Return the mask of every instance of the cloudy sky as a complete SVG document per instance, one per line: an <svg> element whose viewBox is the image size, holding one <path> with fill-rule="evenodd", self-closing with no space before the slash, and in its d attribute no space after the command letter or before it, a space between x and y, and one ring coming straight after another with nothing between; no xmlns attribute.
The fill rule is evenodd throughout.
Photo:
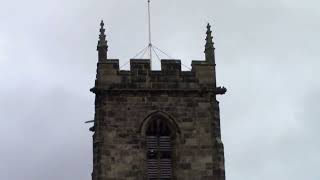
<svg viewBox="0 0 320 180"><path fill-rule="evenodd" d="M182 59L183 63L189 66L192 59L204 59L205 28L207 21L213 24L219 85L228 87L228 93L219 99L221 103L221 120L226 159L227 180L319 180L320 145L319 118L320 83L319 79L320 3L316 0L196 0L152 0L152 15L153 43L175 58ZM94 118L94 95L88 91L94 84L97 57L96 48L100 20L105 19L110 58L119 58L122 65L147 45L147 31L146 0L12 0L8 1L0 0L0 99L0 180L89 180L92 169L92 154L90 125L83 122ZM159 62L154 60L153 69L160 69Z"/></svg>

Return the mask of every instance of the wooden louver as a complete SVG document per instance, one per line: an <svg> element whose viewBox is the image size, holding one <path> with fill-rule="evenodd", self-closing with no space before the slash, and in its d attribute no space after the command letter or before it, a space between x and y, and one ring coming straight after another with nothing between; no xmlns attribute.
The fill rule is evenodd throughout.
<svg viewBox="0 0 320 180"><path fill-rule="evenodd" d="M170 180L172 177L172 162L171 158L172 150L172 146L169 128L168 129L167 125L162 122L158 120L150 124L149 128L147 131L146 141L147 151L147 174L148 180Z"/></svg>

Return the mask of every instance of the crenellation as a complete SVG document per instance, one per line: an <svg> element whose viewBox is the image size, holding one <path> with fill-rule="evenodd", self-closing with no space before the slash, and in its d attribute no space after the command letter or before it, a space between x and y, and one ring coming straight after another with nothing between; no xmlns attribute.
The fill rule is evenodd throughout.
<svg viewBox="0 0 320 180"><path fill-rule="evenodd" d="M214 87L216 83L215 70L215 65L209 64L205 61L192 61L192 71L194 71L197 79L198 79L200 84L212 84Z"/></svg>
<svg viewBox="0 0 320 180"><path fill-rule="evenodd" d="M148 76L151 70L151 66L150 61L149 59L131 59L130 62L130 68L131 76Z"/></svg>
<svg viewBox="0 0 320 180"><path fill-rule="evenodd" d="M140 89L163 90L167 89L186 90L201 90L205 89L215 91L214 70L214 66L204 61L192 61L192 71L181 71L181 60L168 60L170 59L161 60L161 70L151 70L151 63L149 59L130 59L130 70L119 70L119 59L110 59L98 63L96 86L95 88L107 90L114 89L112 90L121 89Z"/></svg>
<svg viewBox="0 0 320 180"><path fill-rule="evenodd" d="M179 76L181 72L181 60L174 60L164 59L166 60L161 60L161 69L162 75L167 76Z"/></svg>

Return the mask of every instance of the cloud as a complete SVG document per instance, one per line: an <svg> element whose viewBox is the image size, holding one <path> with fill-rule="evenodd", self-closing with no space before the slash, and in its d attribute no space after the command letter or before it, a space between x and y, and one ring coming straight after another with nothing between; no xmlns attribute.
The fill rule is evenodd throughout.
<svg viewBox="0 0 320 180"><path fill-rule="evenodd" d="M240 180L273 179L319 179L316 169L319 159L317 155L320 145L316 139L319 135L317 128L319 111L317 107L320 85L318 80L319 54L317 49L320 38L318 31L320 27L319 18L319 3L313 0L301 1L294 0L268 1L247 0L243 1L215 1L209 0L197 1L152 1L152 31L154 44L175 58L181 58L184 64L189 66L192 59L204 59L205 26L207 22L213 24L216 49L218 78L219 84L228 86L228 94L219 98L221 107L222 136L225 145L227 178ZM106 24L110 58L119 58L122 65L147 45L146 1L118 1L114 0L48 1L33 0L24 2L15 0L2 3L0 10L0 81L3 86L0 90L0 140L2 147L0 151L0 179L48 180L59 179L90 179L92 164L91 134L88 130L89 126L82 122L93 119L94 103L94 95L88 91L94 84L97 57L96 48L99 20L104 19ZM154 60L154 69L160 69L159 62Z"/></svg>

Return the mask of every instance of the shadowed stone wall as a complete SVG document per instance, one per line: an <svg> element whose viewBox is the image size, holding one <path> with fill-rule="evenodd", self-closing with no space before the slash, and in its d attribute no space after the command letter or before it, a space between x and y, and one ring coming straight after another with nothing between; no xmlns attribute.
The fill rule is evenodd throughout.
<svg viewBox="0 0 320 180"><path fill-rule="evenodd" d="M141 60L135 59L130 62L130 71L119 71L119 61L110 59L98 63L95 87L90 90L96 94L95 105L95 119L94 126L90 129L94 131L93 140L93 166L92 180L141 180L146 179L146 160L145 127L148 121L157 118L164 118L174 127L173 154L173 179L182 180L225 180L223 145L221 139L219 109L219 105L215 95L226 93L224 88L216 87L215 76L215 66L204 61L192 61L192 71L182 72L180 60L161 60L161 71L151 71L150 66L150 60Z"/></svg>

